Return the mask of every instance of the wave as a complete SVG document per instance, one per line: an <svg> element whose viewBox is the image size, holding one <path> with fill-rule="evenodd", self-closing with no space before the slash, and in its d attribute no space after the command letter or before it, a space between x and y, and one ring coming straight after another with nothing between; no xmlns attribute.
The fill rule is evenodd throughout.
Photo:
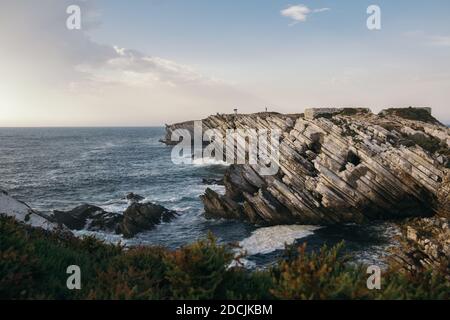
<svg viewBox="0 0 450 320"><path fill-rule="evenodd" d="M196 166L209 166L214 165L229 166L230 164L222 160L218 160L214 158L197 158L199 159L194 159L192 160L192 164Z"/></svg>
<svg viewBox="0 0 450 320"><path fill-rule="evenodd" d="M314 234L314 231L319 229L322 227L305 225L290 225L288 226L277 226L261 228L254 231L251 236L241 241L239 244L243 251L245 251L247 255L268 254L278 250L283 250L286 244L288 245L293 244L296 240L307 237Z"/></svg>
<svg viewBox="0 0 450 320"><path fill-rule="evenodd" d="M81 154L79 158L82 160L86 160L92 156L93 156L107 152L111 149L115 148L120 146L120 144L114 142L108 141L110 142L104 142L95 146L94 146L90 149L83 152Z"/></svg>
<svg viewBox="0 0 450 320"><path fill-rule="evenodd" d="M89 237L93 237L104 242L112 244L117 244L126 245L128 241L128 240L123 238L122 235L119 235L110 233L94 231L82 230L75 231L77 230L73 231L74 235L81 238Z"/></svg>

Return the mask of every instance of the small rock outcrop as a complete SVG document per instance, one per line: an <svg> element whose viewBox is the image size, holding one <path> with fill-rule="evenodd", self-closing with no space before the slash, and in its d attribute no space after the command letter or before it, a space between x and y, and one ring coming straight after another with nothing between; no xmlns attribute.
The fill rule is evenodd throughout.
<svg viewBox="0 0 450 320"><path fill-rule="evenodd" d="M228 166L224 179L226 192L223 196L210 189L201 197L207 216L235 219L244 219L256 224L269 225L290 223L322 225L353 222L359 223L370 220L412 217L430 217L445 209L449 194L443 183L449 174L450 162L450 129L438 122L425 108L388 109L377 115L364 108L352 108L336 109L309 109L305 114L284 115L273 113L222 115L214 115L204 119L202 124L204 129L218 129L225 138L227 129L260 130L278 130L282 133L279 147L278 172L270 176L262 176L254 165L242 164ZM173 128L181 128L184 124L177 124Z"/></svg>
<svg viewBox="0 0 450 320"><path fill-rule="evenodd" d="M123 219L117 228L117 232L123 234L125 238L130 238L140 232L151 229L162 222L169 222L177 216L176 212L167 209L159 205L151 203L134 203L126 209L123 215Z"/></svg>
<svg viewBox="0 0 450 320"><path fill-rule="evenodd" d="M67 227L72 230L106 231L114 231L118 223L122 220L122 216L118 214L106 212L101 208L93 205L83 204L69 211L59 211L55 210L53 213L53 217L55 221L66 226Z"/></svg>
<svg viewBox="0 0 450 320"><path fill-rule="evenodd" d="M151 203L141 203L134 201L124 212L123 214L106 212L102 208L92 205L84 204L69 211L54 211L53 218L56 222L72 230L86 230L91 231L114 232L118 234L123 234L125 238L130 238L140 232L152 229L156 225L162 222L168 222L177 216L176 212L167 209L159 205ZM131 198L136 200L136 197Z"/></svg>
<svg viewBox="0 0 450 320"><path fill-rule="evenodd" d="M203 184L208 185L224 185L224 179L219 179L207 178L203 178L202 181Z"/></svg>

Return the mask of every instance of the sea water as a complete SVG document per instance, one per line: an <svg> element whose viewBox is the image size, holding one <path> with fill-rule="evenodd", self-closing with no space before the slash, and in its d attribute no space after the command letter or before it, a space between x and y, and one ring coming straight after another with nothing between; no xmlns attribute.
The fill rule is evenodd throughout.
<svg viewBox="0 0 450 320"><path fill-rule="evenodd" d="M202 184L202 178L222 178L226 168L226 164L213 161L196 162L191 165L174 165L171 160L171 147L158 142L164 135L164 128L0 128L0 188L39 211L50 213L54 210L69 210L83 203L97 205L110 212L122 213L128 205L125 195L131 192L144 196L146 201L157 203L180 213L179 217L169 223L164 223L151 230L139 234L132 239L126 240L117 235L82 231L78 235L92 234L106 241L120 241L127 245L162 245L172 249L191 243L206 236L211 231L221 243L238 243L248 255L249 266L260 266L269 264L278 259L286 244L308 242L309 249L317 249L324 244L333 245L345 239L347 250L360 260L370 263L377 262L386 251L395 228L392 224L378 222L363 226L351 225L321 228L317 226L281 226L259 228L240 221L207 220L199 197L208 187L220 193L224 193L224 186Z"/></svg>

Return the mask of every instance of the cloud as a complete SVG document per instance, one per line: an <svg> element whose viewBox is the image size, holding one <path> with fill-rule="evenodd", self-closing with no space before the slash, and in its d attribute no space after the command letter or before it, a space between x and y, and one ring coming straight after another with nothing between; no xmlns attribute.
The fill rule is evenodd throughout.
<svg viewBox="0 0 450 320"><path fill-rule="evenodd" d="M103 2L72 0L40 0L38 7L33 0L0 2L0 38L2 42L0 57L0 126L54 125L153 125L193 118L200 118L215 112L230 112L238 102L243 110L266 104L265 102L235 85L205 74L186 64L138 50L100 43L91 37L91 32L101 24L98 7ZM66 28L66 7L72 4L80 4L82 15L82 29L73 31Z"/></svg>
<svg viewBox="0 0 450 320"><path fill-rule="evenodd" d="M80 64L76 66L76 70L86 75L88 81L101 85L101 84L116 85L122 84L122 85L142 87L153 87L156 85L166 85L172 87L177 87L183 85L209 85L220 84L222 81L204 76L191 67L186 65L180 64L174 61L154 56L146 55L138 51L114 46L114 53L100 64ZM76 83L71 83L72 87L81 87Z"/></svg>
<svg viewBox="0 0 450 320"><path fill-rule="evenodd" d="M307 16L311 11L309 8L303 5L294 5L296 6L291 6L281 11L281 15L290 18L295 21L293 22L295 23L302 22L306 21Z"/></svg>
<svg viewBox="0 0 450 320"><path fill-rule="evenodd" d="M434 36L429 36L429 41L430 45L444 47L450 47L450 36L443 36L438 35Z"/></svg>
<svg viewBox="0 0 450 320"><path fill-rule="evenodd" d="M331 9L329 8L320 8L311 10L311 9L306 6L302 4L298 4L300 5L294 5L290 6L287 8L280 11L281 15L285 17L287 17L293 20L292 24L290 25L294 25L300 22L304 22L306 21L309 14L314 13L319 13L323 12L328 11Z"/></svg>
<svg viewBox="0 0 450 320"><path fill-rule="evenodd" d="M321 8L313 10L313 13L318 13L325 12L330 10L332 9L328 8L324 7L326 8Z"/></svg>

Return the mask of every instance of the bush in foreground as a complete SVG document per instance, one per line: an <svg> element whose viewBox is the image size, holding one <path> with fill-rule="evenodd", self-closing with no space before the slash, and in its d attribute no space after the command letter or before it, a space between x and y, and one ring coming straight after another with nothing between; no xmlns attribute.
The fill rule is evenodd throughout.
<svg viewBox="0 0 450 320"><path fill-rule="evenodd" d="M404 275L389 269L382 277L382 290L369 291L366 286L367 276L363 267L348 263L348 258L341 253L342 245L332 248L323 247L319 252L308 254L304 245L297 250L292 247L286 250L286 258L267 270L251 272L239 267L228 267L235 257L230 249L217 244L212 236L208 238L174 251L158 247L141 247L128 250L116 245L105 244L92 238L79 239L65 233L50 233L20 224L10 218L0 217L0 299L7 299L385 299L448 299L448 282L442 276L426 272L415 276ZM66 268L70 265L79 265L82 271L82 290L72 290L66 289Z"/></svg>

